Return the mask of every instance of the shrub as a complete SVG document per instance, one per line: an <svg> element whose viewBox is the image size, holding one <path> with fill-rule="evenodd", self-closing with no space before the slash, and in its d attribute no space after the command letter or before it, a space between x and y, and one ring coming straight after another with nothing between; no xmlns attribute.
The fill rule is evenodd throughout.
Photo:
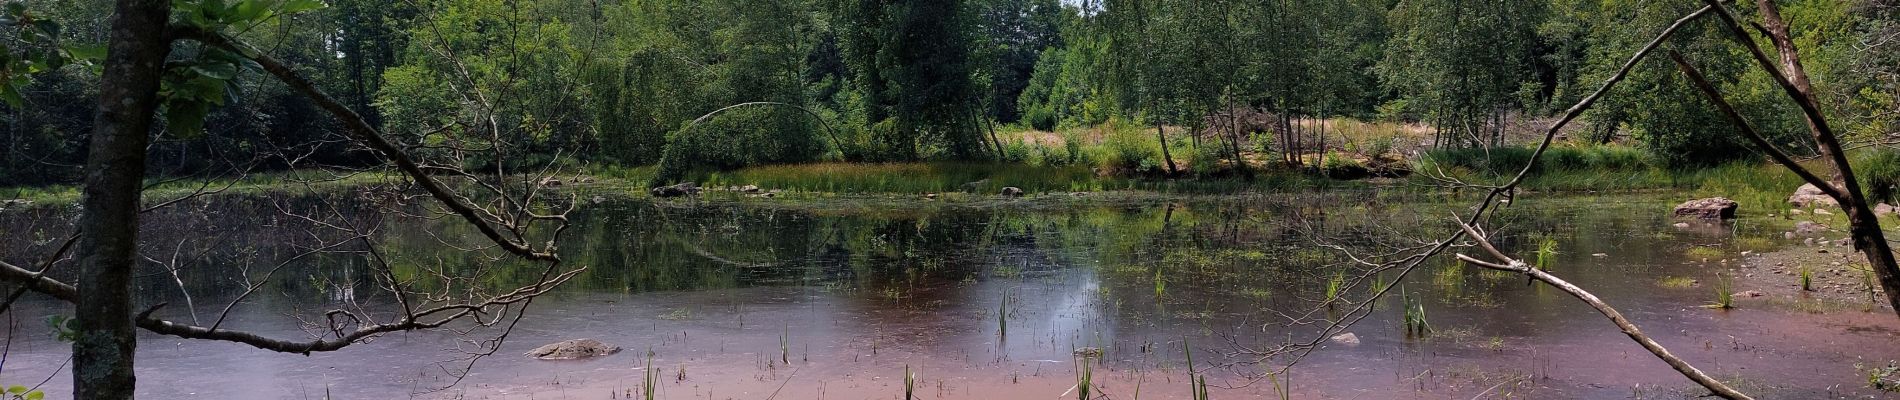
<svg viewBox="0 0 1900 400"><path fill-rule="evenodd" d="M1326 155L1322 165L1322 171L1328 178L1346 180L1363 178L1369 176L1369 170L1359 161L1344 154L1334 152Z"/></svg>
<svg viewBox="0 0 1900 400"><path fill-rule="evenodd" d="M1130 129L1120 129L1116 127L1109 127L1103 140L1103 146L1107 151L1106 158L1102 160L1105 167L1143 171L1153 169L1157 166L1160 153L1159 144L1143 132Z"/></svg>
<svg viewBox="0 0 1900 400"><path fill-rule="evenodd" d="M1896 185L1900 185L1900 150L1887 149L1873 150L1859 162L1856 168L1870 199L1875 202L1891 202L1895 200L1896 190Z"/></svg>

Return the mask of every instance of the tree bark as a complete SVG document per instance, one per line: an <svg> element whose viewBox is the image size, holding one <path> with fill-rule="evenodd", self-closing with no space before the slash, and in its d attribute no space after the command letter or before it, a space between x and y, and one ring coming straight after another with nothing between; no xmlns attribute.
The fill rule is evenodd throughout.
<svg viewBox="0 0 1900 400"><path fill-rule="evenodd" d="M113 400L134 398L135 388L134 364L136 343L132 310L132 273L137 253L138 216L148 137L157 105L157 92L171 44L165 28L170 14L170 0L118 0L111 22L111 36L100 86L100 96L90 143L81 202L83 209L78 226L80 234L76 254L80 271L76 304L77 334L73 343L73 373L75 398L83 400Z"/></svg>
<svg viewBox="0 0 1900 400"><path fill-rule="evenodd" d="M1163 126L1160 122L1156 122L1157 137L1160 143L1161 154L1165 162L1168 169L1168 175L1172 176L1178 173L1176 165L1171 157L1168 143Z"/></svg>

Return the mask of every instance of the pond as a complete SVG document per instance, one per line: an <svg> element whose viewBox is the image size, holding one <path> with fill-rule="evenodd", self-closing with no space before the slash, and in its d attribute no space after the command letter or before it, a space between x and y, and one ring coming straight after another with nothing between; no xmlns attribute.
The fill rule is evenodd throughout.
<svg viewBox="0 0 1900 400"><path fill-rule="evenodd" d="M665 201L607 196L584 201L561 245L567 262L588 268L560 290L535 300L496 353L471 363L467 353L502 328L391 334L332 353L276 354L239 344L187 340L141 333L138 369L141 398L326 398L607 399L639 397L651 378L661 399L900 399L909 370L918 399L1074 398L1079 374L1086 369L1095 394L1116 398L1191 399L1190 374L1205 376L1211 398L1685 398L1703 393L1578 300L1518 275L1486 272L1442 259L1426 263L1349 328L1357 344L1323 339L1316 332L1351 306L1320 307L1330 291L1363 300L1370 286L1400 278L1395 271L1360 277L1341 248L1365 255L1412 238L1442 237L1446 217L1468 204L1446 197L1366 192L1187 197L1145 196L942 203L908 199L728 199ZM1761 398L1877 397L1864 371L1900 357L1900 321L1874 303L1815 306L1800 298L1741 299L1736 310L1706 309L1726 275L1749 274L1744 255L1801 245L1781 236L1776 219L1754 213L1728 225L1673 227L1666 195L1525 196L1492 222L1507 250L1528 257L1548 240L1554 272L1605 298L1677 355ZM144 222L145 246L154 260L180 259L177 276L152 261L138 278L142 305L169 303L159 314L174 320L211 319L273 265L306 248L307 231L279 212L319 201L231 196L155 213ZM312 335L298 322L335 307L388 307L375 272L357 256L332 255L299 259L232 310L222 326L298 340ZM0 384L44 384L51 398L69 398L68 344L55 340L44 319L72 312L56 301L29 296L10 313ZM453 221L383 218L377 242L402 275L487 261L482 252L447 245L439 236ZM13 261L49 251L67 234L68 210L0 214L0 252ZM544 361L521 355L543 343L590 337L627 350L589 360ZM1324 345L1309 354L1252 365L1246 351L1318 339ZM505 286L533 280L535 269L466 277L476 285ZM1421 310L1430 332L1411 335L1405 323L1408 308ZM1273 379L1248 378L1297 360Z"/></svg>

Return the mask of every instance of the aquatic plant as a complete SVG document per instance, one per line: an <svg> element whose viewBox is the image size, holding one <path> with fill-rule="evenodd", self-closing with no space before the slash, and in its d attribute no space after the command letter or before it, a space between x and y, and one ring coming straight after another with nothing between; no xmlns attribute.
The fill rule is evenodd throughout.
<svg viewBox="0 0 1900 400"><path fill-rule="evenodd" d="M1078 367L1076 374L1077 385L1075 386L1078 400L1089 400L1091 397L1093 374L1092 369L1091 357L1085 356L1079 358L1077 363Z"/></svg>
<svg viewBox="0 0 1900 400"><path fill-rule="evenodd" d="M1008 301L1009 297L1006 291L1001 298L997 312L998 319L999 337L1007 337L1008 331Z"/></svg>
<svg viewBox="0 0 1900 400"><path fill-rule="evenodd" d="M1687 277L1668 276L1658 280L1657 285L1664 288L1681 289L1692 287L1698 282L1695 279Z"/></svg>
<svg viewBox="0 0 1900 400"><path fill-rule="evenodd" d="M1734 308L1733 297L1734 294L1729 280L1718 272L1716 281L1713 286L1716 297L1712 303L1705 305L1706 308L1727 310Z"/></svg>
<svg viewBox="0 0 1900 400"><path fill-rule="evenodd" d="M1549 271L1554 263L1557 253L1557 240L1546 237L1541 242L1535 253L1535 268L1542 270Z"/></svg>
<svg viewBox="0 0 1900 400"><path fill-rule="evenodd" d="M912 400L916 398L915 393L915 375L912 371L911 366L907 364L905 367L904 384L904 400Z"/></svg>
<svg viewBox="0 0 1900 400"><path fill-rule="evenodd" d="M1432 331L1426 317L1425 309L1421 300L1403 293L1402 294L1402 301L1404 304L1404 309L1403 324L1408 337L1422 338L1428 336Z"/></svg>
<svg viewBox="0 0 1900 400"><path fill-rule="evenodd" d="M654 352L649 348L646 359L646 367L643 371L643 380L642 395L644 400L653 400L657 398L657 386L659 381L660 373L657 369L653 368L652 360Z"/></svg>
<svg viewBox="0 0 1900 400"><path fill-rule="evenodd" d="M1884 367L1877 367L1869 368L1857 363L1854 368L1866 375L1869 387L1884 392L1900 392L1900 361L1888 361Z"/></svg>
<svg viewBox="0 0 1900 400"><path fill-rule="evenodd" d="M1204 374L1200 374L1195 371L1195 365L1193 360L1191 347L1187 339L1183 337L1183 347L1186 360L1188 375L1188 382L1190 386L1192 400L1207 400L1208 396L1207 387Z"/></svg>
<svg viewBox="0 0 1900 400"><path fill-rule="evenodd" d="M1706 261L1713 259L1719 259L1725 257L1725 252L1718 248L1705 246L1692 246L1684 252L1685 257L1691 260Z"/></svg>

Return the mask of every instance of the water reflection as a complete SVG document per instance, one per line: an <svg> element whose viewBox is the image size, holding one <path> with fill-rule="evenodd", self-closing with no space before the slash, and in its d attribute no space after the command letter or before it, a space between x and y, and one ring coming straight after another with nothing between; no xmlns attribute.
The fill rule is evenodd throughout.
<svg viewBox="0 0 1900 400"><path fill-rule="evenodd" d="M1144 384L1143 398L1184 398L1184 345L1211 364L1239 348L1308 339L1318 327L1281 323L1323 300L1345 259L1319 242L1371 248L1446 228L1440 221L1458 202L1367 193L1320 194L976 206L672 203L612 199L580 209L561 247L569 263L589 268L559 292L537 303L498 356L482 360L462 383L446 391L430 391L455 380L439 362L457 360L465 338L444 332L393 335L339 352L304 356L267 353L239 345L145 336L139 369L145 397L275 398L524 397L610 398L638 390L648 353L665 373L662 398L888 398L898 396L905 366L922 371L933 398L1053 397L1072 385L1077 355L1100 349L1099 386L1119 397ZM1627 398L1640 386L1667 393L1689 386L1569 297L1511 276L1439 262L1408 276L1403 292L1421 300L1437 333L1421 340L1404 335L1397 299L1388 299L1352 330L1362 344L1323 348L1293 370L1293 391L1305 397L1385 397L1467 398L1498 386L1539 397ZM1615 303L1669 345L1722 373L1776 384L1766 392L1806 398L1855 391L1854 356L1899 357L1889 334L1868 335L1814 326L1893 326L1884 319L1753 310L1717 313L1695 307L1710 297L1703 289L1666 289L1654 284L1664 276L1708 277L1716 267L1684 258L1688 245L1734 247L1735 236L1767 236L1753 221L1705 229L1673 230L1664 218L1669 200L1625 196L1531 202L1506 209L1497 222L1506 251L1528 254L1545 240L1555 240L1557 273ZM296 222L276 218L277 205L265 200L225 200L157 215L144 225L148 240L215 243L179 275L198 304L221 305L240 295L246 281L307 246ZM305 335L292 317L342 305L389 303L362 258L339 254L301 259L236 309L227 326L291 337ZM380 238L399 276L447 271L489 288L509 288L535 279L536 269L496 268L493 256L443 244L454 223L364 215L362 223L386 226ZM64 345L49 340L38 318L70 311L45 299L32 299L14 314L13 347L0 382L44 379L65 358ZM0 216L0 227L23 233L0 242L7 255L44 252L69 215L45 212ZM631 350L592 362L542 362L514 355L545 342L586 336ZM178 284L161 268L140 276L141 303L182 302ZM1264 397L1274 389L1258 383L1214 395ZM67 376L54 379L50 392L61 398ZM1811 376L1795 383L1779 376L1792 370ZM1217 371L1216 385L1243 384Z"/></svg>

